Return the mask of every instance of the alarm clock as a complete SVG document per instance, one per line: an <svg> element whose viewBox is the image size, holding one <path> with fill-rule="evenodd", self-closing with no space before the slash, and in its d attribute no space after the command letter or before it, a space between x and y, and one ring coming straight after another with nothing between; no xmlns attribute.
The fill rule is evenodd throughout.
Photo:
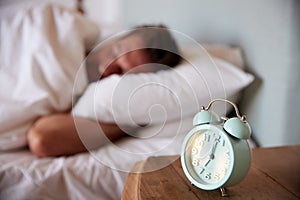
<svg viewBox="0 0 300 200"><path fill-rule="evenodd" d="M240 116L237 106L231 101L224 99L215 99L211 101L207 107L202 107L200 112L195 115L193 121L194 128L186 135L182 146L181 157L181 162L184 173L190 182L197 187L206 190L212 190L220 188L222 193L223 188L232 186L240 182L247 174L249 170L251 162L251 151L247 139L249 139L251 134L251 129L244 115ZM236 117L231 118L221 117L211 110L210 109L212 104L217 101L227 102L235 108Z"/></svg>

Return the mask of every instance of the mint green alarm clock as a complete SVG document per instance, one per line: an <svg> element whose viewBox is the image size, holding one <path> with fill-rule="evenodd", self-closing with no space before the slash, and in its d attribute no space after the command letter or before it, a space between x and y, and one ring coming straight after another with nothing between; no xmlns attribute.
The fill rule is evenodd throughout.
<svg viewBox="0 0 300 200"><path fill-rule="evenodd" d="M206 190L212 190L232 186L238 183L247 175L251 162L251 150L247 141L250 137L251 129L244 116L240 116L237 106L233 103L225 99L216 99L211 101L207 107L202 107L201 111L194 116L193 123L194 127L186 136L183 143L181 155L181 162L183 170L188 180L197 187ZM229 103L234 107L237 117L230 118L224 117L220 117L209 109L215 101L221 101Z"/></svg>

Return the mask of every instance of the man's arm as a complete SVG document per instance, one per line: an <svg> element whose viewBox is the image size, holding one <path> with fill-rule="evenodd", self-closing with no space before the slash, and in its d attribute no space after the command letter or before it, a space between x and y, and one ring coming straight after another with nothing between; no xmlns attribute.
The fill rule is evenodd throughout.
<svg viewBox="0 0 300 200"><path fill-rule="evenodd" d="M110 141L113 141L125 135L119 128L117 125L111 124L106 124L99 122L87 119L77 117L73 118L72 114L55 114L44 117L37 120L32 127L28 132L27 137L29 147L31 151L35 154L40 157L54 156L71 155L78 153L85 152L99 147L105 144Z"/></svg>

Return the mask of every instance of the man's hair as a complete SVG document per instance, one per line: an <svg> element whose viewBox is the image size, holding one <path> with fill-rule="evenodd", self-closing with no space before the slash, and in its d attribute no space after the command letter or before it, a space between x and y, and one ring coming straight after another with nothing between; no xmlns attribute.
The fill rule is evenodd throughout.
<svg viewBox="0 0 300 200"><path fill-rule="evenodd" d="M177 65L181 60L181 58L177 44L175 40L171 34L168 28L164 25L142 25L144 26L139 26L135 27L132 31L128 33L125 37L133 35L137 35L141 37L145 45L145 49L149 55L150 57L151 62L169 66L169 67L173 67Z"/></svg>

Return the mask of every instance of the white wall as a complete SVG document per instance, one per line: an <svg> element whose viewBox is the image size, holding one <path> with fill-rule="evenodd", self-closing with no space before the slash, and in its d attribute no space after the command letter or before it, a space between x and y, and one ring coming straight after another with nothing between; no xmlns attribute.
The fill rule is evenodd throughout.
<svg viewBox="0 0 300 200"><path fill-rule="evenodd" d="M300 88L299 90L300 82L300 44L299 40L300 18L299 1L295 0L266 0L262 1L258 0L247 1L231 0L187 0L183 1L177 0L156 0L148 1L132 0L126 2L123 7L123 14L122 22L125 27L130 27L144 23L164 23L171 28L189 35L200 42L204 42L225 43L240 46L244 51L245 56L249 71L253 72L257 77L255 83L246 90L245 96L241 104L242 111L247 114L249 123L251 123L255 137L261 146L274 146L292 144L300 144Z"/></svg>

